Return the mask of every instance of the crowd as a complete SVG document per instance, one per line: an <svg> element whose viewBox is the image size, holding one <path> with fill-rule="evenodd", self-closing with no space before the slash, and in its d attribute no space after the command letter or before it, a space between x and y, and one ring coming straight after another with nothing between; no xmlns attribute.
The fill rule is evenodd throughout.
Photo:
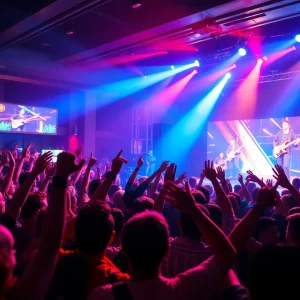
<svg viewBox="0 0 300 300"><path fill-rule="evenodd" d="M274 166L274 180L263 181L249 170L246 176L238 175L238 185L232 186L221 168L214 169L213 162L206 161L199 180L195 177L186 178L186 173L176 177L176 164L165 161L150 177L138 177L140 169L143 165L143 157L138 158L136 167L124 187L120 185L119 174L123 164L128 163L120 151L103 172L93 171L98 161L91 155L88 160L81 157L81 150L73 154L65 152L59 154L56 164L52 163L52 153L48 152L39 156L33 155L31 144L20 154L15 151L2 150L0 161L0 299L10 300L25 299L86 299L90 300L105 299L125 300L182 299L298 299L298 271L300 267L300 179L295 179L290 183L281 166ZM283 187L280 194L277 187Z"/></svg>

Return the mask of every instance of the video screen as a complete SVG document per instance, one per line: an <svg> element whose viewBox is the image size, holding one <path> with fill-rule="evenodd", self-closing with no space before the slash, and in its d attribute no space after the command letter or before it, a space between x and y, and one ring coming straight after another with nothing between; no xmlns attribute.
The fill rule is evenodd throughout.
<svg viewBox="0 0 300 300"><path fill-rule="evenodd" d="M57 110L55 109L36 107L11 104L0 102L0 132L19 133L42 134L49 134L53 135L57 134Z"/></svg>
<svg viewBox="0 0 300 300"><path fill-rule="evenodd" d="M208 123L207 138L207 158L214 161L215 166L221 166L227 174L228 178L236 179L238 173L245 174L247 170L251 170L257 175L265 179L273 177L272 167L277 163L286 165L290 176L300 176L300 147L297 139L300 135L300 117L288 117L286 118L252 119L248 120L218 121Z"/></svg>
<svg viewBox="0 0 300 300"><path fill-rule="evenodd" d="M47 149L43 149L42 152L42 154L47 153L45 152L51 151L53 155L53 159L52 162L56 163L57 161L57 156L62 152L64 151L62 150L57 150Z"/></svg>

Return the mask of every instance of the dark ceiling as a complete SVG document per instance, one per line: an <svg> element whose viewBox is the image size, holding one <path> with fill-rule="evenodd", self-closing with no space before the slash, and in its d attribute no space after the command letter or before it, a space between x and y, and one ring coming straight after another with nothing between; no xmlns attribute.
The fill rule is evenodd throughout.
<svg viewBox="0 0 300 300"><path fill-rule="evenodd" d="M252 36L258 36L265 41L274 39L281 35L286 37L295 34L299 29L300 17L300 1L286 0L255 0L251 1L243 0L232 1L226 0L141 0L142 6L136 9L130 8L130 0L33 0L29 1L19 0L2 0L0 6L0 70L12 68L18 66L19 70L24 66L39 70L43 69L45 61L65 66L72 66L81 67L113 57L156 51L169 51L172 58L197 55L201 57L216 56L225 49L237 46ZM169 46L174 44L179 45L187 45L199 49L198 53L190 51L177 51ZM22 62L16 63L21 56Z"/></svg>

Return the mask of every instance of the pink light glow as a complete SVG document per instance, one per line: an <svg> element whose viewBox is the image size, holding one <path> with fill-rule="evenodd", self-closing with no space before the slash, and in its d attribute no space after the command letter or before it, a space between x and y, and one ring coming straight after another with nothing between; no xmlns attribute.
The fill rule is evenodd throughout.
<svg viewBox="0 0 300 300"><path fill-rule="evenodd" d="M267 64L269 65L286 55L291 52L296 50L295 46L292 46L288 48L277 52L270 55L268 55L268 59L266 63Z"/></svg>

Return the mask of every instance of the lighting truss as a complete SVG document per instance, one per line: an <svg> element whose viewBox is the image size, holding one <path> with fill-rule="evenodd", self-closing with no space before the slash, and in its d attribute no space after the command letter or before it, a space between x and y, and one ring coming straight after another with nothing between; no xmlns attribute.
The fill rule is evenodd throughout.
<svg viewBox="0 0 300 300"><path fill-rule="evenodd" d="M296 70L298 71L288 72L284 72L274 71L270 74L268 75L264 75L260 76L258 83L266 83L279 81L288 80L294 79L300 76L300 70ZM239 80L235 80L228 83L228 86L234 87L239 85L246 79L237 79Z"/></svg>

